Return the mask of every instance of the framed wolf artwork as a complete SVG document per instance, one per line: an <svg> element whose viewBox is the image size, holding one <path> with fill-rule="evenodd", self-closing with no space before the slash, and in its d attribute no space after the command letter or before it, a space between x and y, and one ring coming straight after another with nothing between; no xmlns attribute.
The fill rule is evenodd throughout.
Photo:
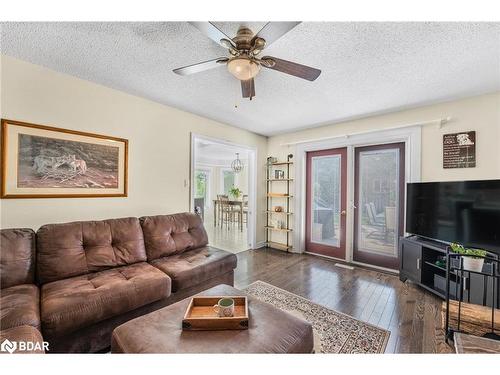
<svg viewBox="0 0 500 375"><path fill-rule="evenodd" d="M119 138L9 120L1 119L1 143L2 147L1 174L1 198L49 198L90 197L127 197L128 140Z"/></svg>

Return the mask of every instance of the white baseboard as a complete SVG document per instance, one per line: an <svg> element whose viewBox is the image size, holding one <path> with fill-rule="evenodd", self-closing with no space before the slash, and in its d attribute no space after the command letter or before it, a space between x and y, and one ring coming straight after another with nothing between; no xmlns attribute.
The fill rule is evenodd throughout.
<svg viewBox="0 0 500 375"><path fill-rule="evenodd" d="M266 247L266 242L264 241L259 241L258 243L257 241L255 248L253 249L257 249L261 248Z"/></svg>

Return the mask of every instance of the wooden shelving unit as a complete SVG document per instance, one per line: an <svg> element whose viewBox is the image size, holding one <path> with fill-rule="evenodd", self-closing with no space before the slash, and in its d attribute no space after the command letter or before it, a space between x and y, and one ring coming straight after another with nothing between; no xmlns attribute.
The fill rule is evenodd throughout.
<svg viewBox="0 0 500 375"><path fill-rule="evenodd" d="M290 250L292 247L293 246L288 246L281 243L269 241L267 244L267 246L275 249L286 251Z"/></svg>
<svg viewBox="0 0 500 375"><path fill-rule="evenodd" d="M294 230L290 229L282 228L277 228L270 226L268 226L264 227L270 230L285 232L290 232Z"/></svg>
<svg viewBox="0 0 500 375"><path fill-rule="evenodd" d="M278 214L285 215L291 215L294 213L290 212L286 212L272 211L264 211L267 213L275 214L280 215Z"/></svg>
<svg viewBox="0 0 500 375"><path fill-rule="evenodd" d="M266 165L266 219L266 246L276 249L286 251L288 252L292 247L290 239L290 234L294 231L290 227L290 219L294 212L290 212L290 199L294 197L290 193L290 184L294 181L290 176L290 169L293 164L292 159L294 155L288 154L286 162L271 162L272 158L270 156ZM273 215L278 215L284 218L285 225L278 227L271 225L271 222ZM286 167L286 173L283 179L279 178L275 178L273 172L276 167ZM272 232L282 232L286 237L285 243L274 241L272 238ZM273 187L275 183L282 183L286 184L286 193L273 192ZM281 205L284 201L284 211L273 211L272 209L274 200L281 200Z"/></svg>

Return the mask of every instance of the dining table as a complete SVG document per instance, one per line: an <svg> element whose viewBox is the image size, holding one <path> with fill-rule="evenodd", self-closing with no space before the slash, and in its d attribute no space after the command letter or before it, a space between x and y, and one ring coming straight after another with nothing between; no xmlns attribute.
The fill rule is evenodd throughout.
<svg viewBox="0 0 500 375"><path fill-rule="evenodd" d="M239 199L235 200L226 200L214 199L213 201L214 213L214 227L218 226L217 225L218 220L218 213L222 211L220 208L221 204L238 207L240 211L241 215L238 215L239 220L238 221L238 227L241 232L243 231L243 210L245 202L244 201Z"/></svg>

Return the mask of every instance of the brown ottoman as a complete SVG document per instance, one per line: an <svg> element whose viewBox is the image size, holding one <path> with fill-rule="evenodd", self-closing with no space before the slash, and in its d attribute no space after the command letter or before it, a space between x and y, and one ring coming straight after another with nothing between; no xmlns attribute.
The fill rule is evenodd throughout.
<svg viewBox="0 0 500 375"><path fill-rule="evenodd" d="M190 298L186 299L174 304L125 323L114 330L112 335L111 352L116 353L311 353L313 349L313 333L311 324L278 309L249 296L249 328L245 330L205 331L182 331L181 322L189 302ZM230 296L245 295L241 291L227 285L218 285L199 294L200 295L221 295Z"/></svg>

